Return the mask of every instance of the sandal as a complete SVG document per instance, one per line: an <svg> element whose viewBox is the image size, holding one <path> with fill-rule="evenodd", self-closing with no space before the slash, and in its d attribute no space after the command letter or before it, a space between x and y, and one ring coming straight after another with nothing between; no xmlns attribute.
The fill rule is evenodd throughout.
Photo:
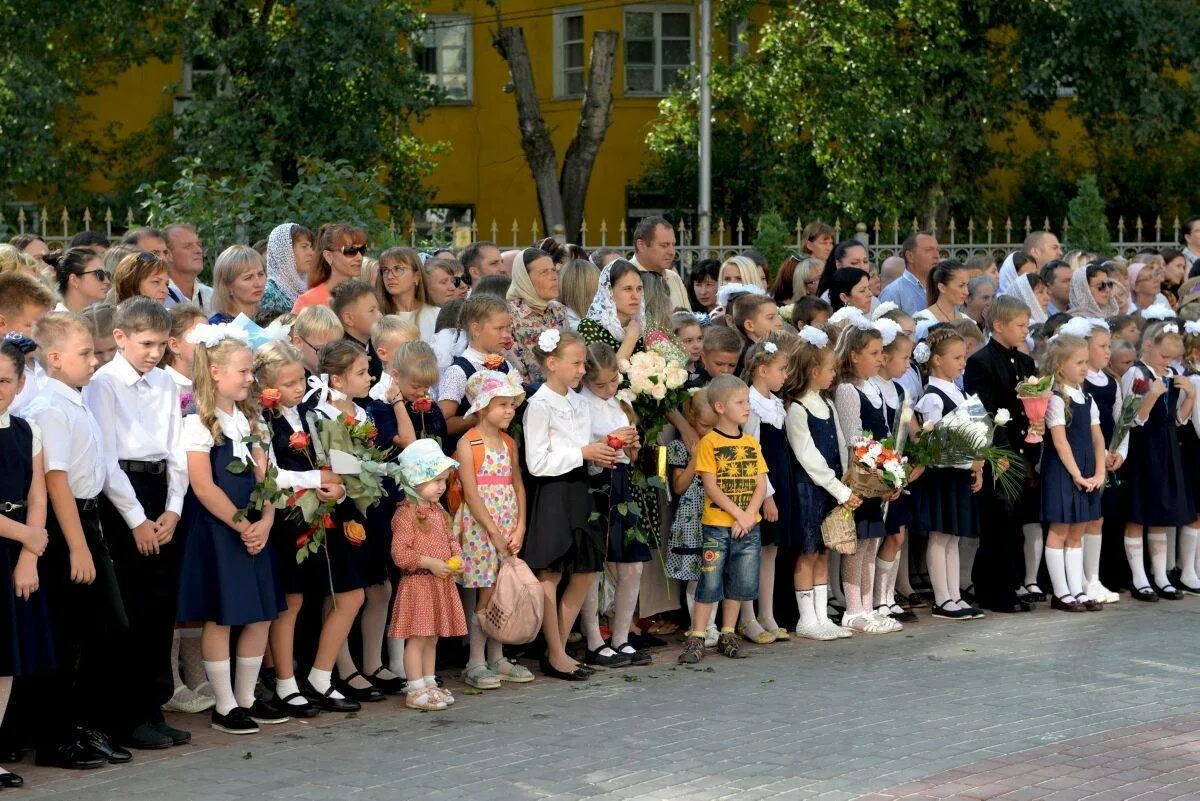
<svg viewBox="0 0 1200 801"><path fill-rule="evenodd" d="M474 688L483 690L498 689L501 685L501 679L499 675L491 670L486 663L479 663L466 666L461 676L465 683Z"/></svg>
<svg viewBox="0 0 1200 801"><path fill-rule="evenodd" d="M406 693L405 707L422 711L438 711L446 709L448 705L440 697L436 688L422 688L420 691Z"/></svg>
<svg viewBox="0 0 1200 801"><path fill-rule="evenodd" d="M842 625L857 632L873 634L877 634L890 633L891 630L889 626L878 619L864 613L847 614L843 620Z"/></svg>

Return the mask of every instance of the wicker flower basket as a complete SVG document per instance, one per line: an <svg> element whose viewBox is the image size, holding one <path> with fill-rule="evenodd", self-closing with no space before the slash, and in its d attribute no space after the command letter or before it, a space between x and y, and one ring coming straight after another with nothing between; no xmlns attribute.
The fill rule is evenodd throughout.
<svg viewBox="0 0 1200 801"><path fill-rule="evenodd" d="M821 530L824 542L827 548L844 555L850 555L855 553L857 548L856 526L853 511L844 505L838 505L826 516L821 525Z"/></svg>
<svg viewBox="0 0 1200 801"><path fill-rule="evenodd" d="M862 499L887 498L891 497L895 491L884 479L881 472L867 467L852 460L841 481Z"/></svg>

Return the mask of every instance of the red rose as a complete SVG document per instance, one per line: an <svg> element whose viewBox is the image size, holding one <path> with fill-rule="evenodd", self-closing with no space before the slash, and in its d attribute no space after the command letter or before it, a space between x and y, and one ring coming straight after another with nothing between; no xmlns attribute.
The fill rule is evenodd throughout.
<svg viewBox="0 0 1200 801"><path fill-rule="evenodd" d="M295 541L297 549L306 547L310 539L311 531L307 531L298 536Z"/></svg>
<svg viewBox="0 0 1200 801"><path fill-rule="evenodd" d="M1150 388L1149 382L1143 378L1136 378L1132 385L1132 392L1136 395L1143 395L1147 394Z"/></svg>
<svg viewBox="0 0 1200 801"><path fill-rule="evenodd" d="M505 360L501 354L491 353L484 358L483 365L487 370L497 370L504 364Z"/></svg>
<svg viewBox="0 0 1200 801"><path fill-rule="evenodd" d="M410 405L412 410L415 412L423 414L432 410L432 401L427 397L421 397L414 400Z"/></svg>
<svg viewBox="0 0 1200 801"><path fill-rule="evenodd" d="M623 436L613 433L606 436L606 442L609 447L615 449L622 449L625 445L625 440Z"/></svg>
<svg viewBox="0 0 1200 801"><path fill-rule="evenodd" d="M294 432L289 438L289 448L294 451L303 451L307 449L310 444L311 440L310 436L304 432Z"/></svg>
<svg viewBox="0 0 1200 801"><path fill-rule="evenodd" d="M351 427L357 425L357 418L353 415L347 415L343 418L346 425Z"/></svg>
<svg viewBox="0 0 1200 801"><path fill-rule="evenodd" d="M324 528L328 529L333 527L334 523L333 519L331 515L327 513L322 518L321 524Z"/></svg>
<svg viewBox="0 0 1200 801"><path fill-rule="evenodd" d="M262 391L260 398L260 403L264 409L274 409L278 404L281 397L281 392L277 389L269 388Z"/></svg>
<svg viewBox="0 0 1200 801"><path fill-rule="evenodd" d="M301 498L309 489L305 488L300 490L294 495L290 496L287 500L286 505L289 507L295 507Z"/></svg>

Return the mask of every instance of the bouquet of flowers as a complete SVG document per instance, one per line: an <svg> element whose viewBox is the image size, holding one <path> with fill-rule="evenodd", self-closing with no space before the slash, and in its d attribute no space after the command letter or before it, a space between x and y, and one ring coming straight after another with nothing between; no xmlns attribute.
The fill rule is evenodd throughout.
<svg viewBox="0 0 1200 801"><path fill-rule="evenodd" d="M1031 376L1019 382L1016 388L1017 395L1024 407L1027 416L1031 423L1044 420L1050 399L1053 377L1048 375L1040 378ZM1043 441L1043 436L1030 431L1025 438L1026 443L1035 444Z"/></svg>
<svg viewBox="0 0 1200 801"><path fill-rule="evenodd" d="M995 428L1006 424L1012 418L1007 409L1000 409L993 420L989 418L977 396L972 395L963 403L936 423L928 422L923 426L920 436L906 446L905 451L912 463L927 467L939 467L954 466L981 460L992 467L995 484L1002 496L1011 502L1019 497L1022 491L1027 470L1024 460L1013 451L992 445Z"/></svg>
<svg viewBox="0 0 1200 801"><path fill-rule="evenodd" d="M645 433L645 443L655 444L667 422L666 415L671 409L680 409L688 394L684 386L687 380L686 355L663 331L651 331L645 338L647 350L632 355L630 359L621 361L620 369L628 385L617 393L618 399L632 406Z"/></svg>
<svg viewBox="0 0 1200 801"><path fill-rule="evenodd" d="M1148 392L1148 386L1140 393L1136 392L1137 388L1135 383L1134 391L1123 398L1121 408L1116 416L1113 434L1108 445L1109 452L1116 451L1127 434L1141 402L1141 396ZM1143 382L1145 379L1136 379Z"/></svg>
<svg viewBox="0 0 1200 801"><path fill-rule="evenodd" d="M873 438L870 432L865 431L853 438L849 446L850 457L848 470L842 480L857 496L864 498L888 498L904 487L907 477L907 459L895 450L893 440L889 437L881 441Z"/></svg>

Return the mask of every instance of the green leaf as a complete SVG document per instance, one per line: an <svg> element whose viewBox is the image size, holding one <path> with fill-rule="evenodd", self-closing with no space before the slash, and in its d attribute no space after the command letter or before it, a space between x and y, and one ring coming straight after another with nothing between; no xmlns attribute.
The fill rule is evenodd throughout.
<svg viewBox="0 0 1200 801"><path fill-rule="evenodd" d="M616 505L617 510L620 514L624 516L629 514L629 507L627 503L621 502Z"/></svg>
<svg viewBox="0 0 1200 801"><path fill-rule="evenodd" d="M236 460L229 463L227 467L227 471L235 475L240 475L246 473L249 469L249 465L244 461L240 460Z"/></svg>
<svg viewBox="0 0 1200 801"><path fill-rule="evenodd" d="M233 517L233 522L237 523L242 521L247 518L247 510L243 509L239 509Z"/></svg>

